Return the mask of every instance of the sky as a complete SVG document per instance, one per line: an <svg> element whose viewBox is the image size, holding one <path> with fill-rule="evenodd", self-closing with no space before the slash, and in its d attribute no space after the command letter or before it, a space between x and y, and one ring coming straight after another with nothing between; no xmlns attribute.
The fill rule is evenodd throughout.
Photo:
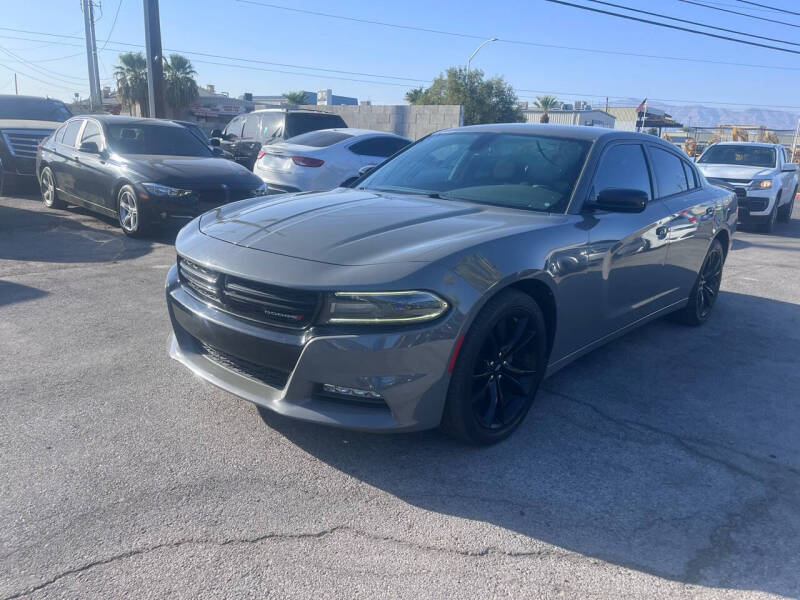
<svg viewBox="0 0 800 600"><path fill-rule="evenodd" d="M193 60L199 85L211 84L235 97L247 91L264 96L302 89L313 91L329 88L335 93L381 104L400 104L409 88L427 84L448 67L462 65L484 38L497 37L501 40L486 45L471 62L488 76L502 75L524 101L548 92L566 101L584 99L601 106L606 98L646 98L738 108L749 106L800 109L800 55L759 48L629 21L540 0L378 1L326 0L160 0L162 39L165 52L180 51ZM3 18L0 22L0 94L14 93L13 72L18 72L19 93L72 99L74 94L89 95L80 0L0 0ZM773 11L736 0L697 0L713 6L792 23L795 27L725 13L678 0L607 0L614 3L795 43L783 46L800 52L800 16ZM143 49L144 37L142 0L94 0L101 5L96 11L101 85L113 85L113 69L120 51ZM470 37L404 29L291 11L275 7L321 12L352 18L464 34ZM800 12L796 0L758 0L761 4ZM617 12L625 11L584 0L568 0L572 3Z"/></svg>

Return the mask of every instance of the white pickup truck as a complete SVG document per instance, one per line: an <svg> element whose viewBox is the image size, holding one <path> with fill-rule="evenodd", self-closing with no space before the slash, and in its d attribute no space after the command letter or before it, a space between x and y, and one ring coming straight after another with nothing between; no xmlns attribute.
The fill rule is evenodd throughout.
<svg viewBox="0 0 800 600"><path fill-rule="evenodd" d="M771 232L777 220L790 221L798 186L798 165L788 160L787 151L782 145L750 142L721 142L708 147L697 160L697 166L710 183L722 185L736 192L739 206L739 221L744 224L757 224L766 232Z"/></svg>

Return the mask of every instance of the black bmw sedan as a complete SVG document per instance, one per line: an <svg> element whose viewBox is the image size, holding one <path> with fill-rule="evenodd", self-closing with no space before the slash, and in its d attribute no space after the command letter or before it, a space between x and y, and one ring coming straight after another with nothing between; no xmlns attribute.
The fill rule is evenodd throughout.
<svg viewBox="0 0 800 600"><path fill-rule="evenodd" d="M40 145L37 155L37 171L44 205L58 209L69 202L117 218L124 233L130 236L142 236L153 224L171 219L190 219L206 211L229 202L266 194L266 187L256 175L240 165L221 158L184 127L169 121L105 115L78 116L67 121Z"/></svg>

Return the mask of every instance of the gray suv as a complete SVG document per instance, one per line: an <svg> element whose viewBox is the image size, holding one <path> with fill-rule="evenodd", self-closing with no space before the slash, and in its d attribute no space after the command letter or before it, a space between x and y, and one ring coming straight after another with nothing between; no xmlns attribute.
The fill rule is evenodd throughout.
<svg viewBox="0 0 800 600"><path fill-rule="evenodd" d="M219 144L223 150L231 153L236 161L252 170L262 146L272 144L305 133L322 129L339 128L347 128L346 124L340 116L320 111L301 109L285 109L277 108L260 110L234 117L223 130L213 130L211 134L212 140L219 140Z"/></svg>

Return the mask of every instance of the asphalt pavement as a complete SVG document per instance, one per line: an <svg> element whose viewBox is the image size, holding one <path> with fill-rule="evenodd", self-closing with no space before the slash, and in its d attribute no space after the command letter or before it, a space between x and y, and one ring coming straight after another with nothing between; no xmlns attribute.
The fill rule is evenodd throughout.
<svg viewBox="0 0 800 600"><path fill-rule="evenodd" d="M32 195L0 201L0 598L159 598L262 597L287 598L752 598L800 595L800 209L791 223L778 225L774 235L739 232L726 265L721 295L711 322L699 329L657 321L594 352L549 379L524 425L510 440L490 448L470 449L433 432L383 436L324 428L260 413L255 406L201 382L166 355L170 327L163 297L164 276L175 259L173 229L148 240L128 240L111 222L74 207L50 212Z"/></svg>

